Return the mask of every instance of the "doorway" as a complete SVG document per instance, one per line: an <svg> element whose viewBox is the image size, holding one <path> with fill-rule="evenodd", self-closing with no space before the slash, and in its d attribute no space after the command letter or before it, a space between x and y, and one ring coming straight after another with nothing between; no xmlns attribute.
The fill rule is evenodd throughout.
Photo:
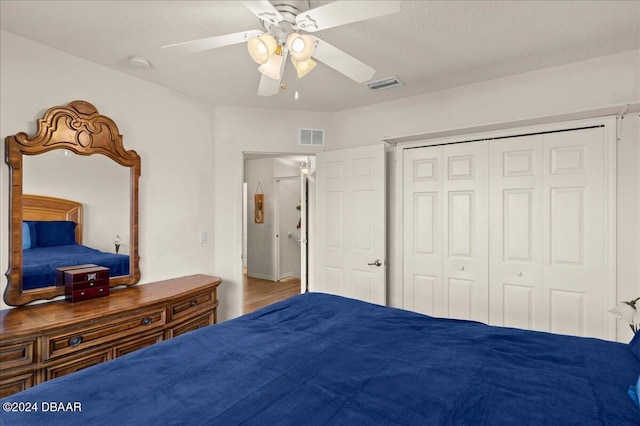
<svg viewBox="0 0 640 426"><path fill-rule="evenodd" d="M243 188L243 276L244 280L243 297L243 313L248 313L267 305L306 291L308 265L307 244L309 239L307 231L307 177L306 172L310 163L310 156L306 155L255 153L244 153ZM256 210L261 205L262 211L256 215Z"/></svg>

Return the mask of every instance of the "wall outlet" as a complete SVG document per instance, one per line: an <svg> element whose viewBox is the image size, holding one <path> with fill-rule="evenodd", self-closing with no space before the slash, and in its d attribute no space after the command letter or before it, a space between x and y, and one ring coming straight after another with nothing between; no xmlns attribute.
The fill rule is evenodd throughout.
<svg viewBox="0 0 640 426"><path fill-rule="evenodd" d="M199 242L202 244L204 244L208 242L207 238L207 232L205 231L200 231L199 236Z"/></svg>

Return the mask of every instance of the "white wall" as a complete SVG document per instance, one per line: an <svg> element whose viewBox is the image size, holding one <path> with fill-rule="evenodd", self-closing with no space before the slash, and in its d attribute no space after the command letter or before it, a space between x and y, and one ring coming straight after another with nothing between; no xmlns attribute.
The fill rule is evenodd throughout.
<svg viewBox="0 0 640 426"><path fill-rule="evenodd" d="M313 154L319 150L299 146L297 141L299 128L315 128L326 129L326 141L330 147L335 141L333 135L333 114L298 111L269 110L248 108L216 107L213 116L212 125L214 137L214 162L213 167L219 177L214 182L214 192L216 208L214 218L215 223L213 243L215 248L215 274L223 279L224 284L220 288L220 319L227 319L242 315L242 297L243 291L241 234L242 230L241 214L242 210L243 152L286 153ZM254 188L248 188L251 195Z"/></svg>
<svg viewBox="0 0 640 426"><path fill-rule="evenodd" d="M572 112L588 110L640 100L640 50L613 55L506 77L385 103L344 111L336 114L336 126L331 149L345 148L378 142L385 138L426 133L450 129L457 129L489 124L515 121L538 117L548 117Z"/></svg>
<svg viewBox="0 0 640 426"><path fill-rule="evenodd" d="M617 147L617 265L618 301L628 301L640 297L640 157L640 115L636 113L626 115L621 123L621 130ZM632 336L631 331L622 321L618 321L618 336L620 341L629 341Z"/></svg>
<svg viewBox="0 0 640 426"><path fill-rule="evenodd" d="M65 104L76 99L87 100L117 123L126 148L136 150L142 158L142 175L140 179L140 246L142 283L196 273L215 274L213 237L215 205L213 195L213 185L217 176L225 177L214 168L211 123L211 110L208 106L164 88L30 41L3 31L0 35L0 136L4 137L21 131L35 132L37 121L49 107ZM5 231L8 227L8 167L2 161L0 173L0 270L4 273L8 266L8 237ZM199 230L209 231L209 244L199 244L198 235ZM0 291L4 292L6 281L4 274L0 275Z"/></svg>

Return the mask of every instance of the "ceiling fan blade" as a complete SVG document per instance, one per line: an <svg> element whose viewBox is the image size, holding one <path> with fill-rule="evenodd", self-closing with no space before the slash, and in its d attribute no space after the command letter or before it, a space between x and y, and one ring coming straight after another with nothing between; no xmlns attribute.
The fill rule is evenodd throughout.
<svg viewBox="0 0 640 426"><path fill-rule="evenodd" d="M257 37L265 33L264 31L256 30L250 30L241 32L205 38L162 46L162 48L168 48L181 53L192 53L240 43L248 41L251 37Z"/></svg>
<svg viewBox="0 0 640 426"><path fill-rule="evenodd" d="M280 79L273 79L261 74L261 79L259 85L258 91L258 95L263 96L270 96L274 95L278 93L281 86L281 82L287 60L288 55L286 49L283 53L283 60L281 64L280 71Z"/></svg>
<svg viewBox="0 0 640 426"><path fill-rule="evenodd" d="M307 32L313 32L330 28L350 23L369 19L380 16L396 13L400 11L400 1L336 1L326 5L311 9L296 16L296 22L299 28Z"/></svg>
<svg viewBox="0 0 640 426"><path fill-rule="evenodd" d="M369 80L373 77L376 70L343 51L316 37L313 37L317 42L313 57L339 72L359 83Z"/></svg>
<svg viewBox="0 0 640 426"><path fill-rule="evenodd" d="M263 20L272 24L275 24L282 21L283 17L280 13L269 1L265 0L259 1L242 1L243 5L259 18Z"/></svg>

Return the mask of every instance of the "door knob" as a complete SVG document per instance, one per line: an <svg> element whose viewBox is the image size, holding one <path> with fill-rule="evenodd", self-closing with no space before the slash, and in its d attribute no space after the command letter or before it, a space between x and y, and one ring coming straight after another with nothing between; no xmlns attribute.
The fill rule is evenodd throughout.
<svg viewBox="0 0 640 426"><path fill-rule="evenodd" d="M459 270L462 271L464 271L465 267L464 269L464 266L459 266Z"/></svg>
<svg viewBox="0 0 640 426"><path fill-rule="evenodd" d="M377 259L372 263L368 263L369 266L375 266L379 267L383 264L382 263L379 259Z"/></svg>
<svg viewBox="0 0 640 426"><path fill-rule="evenodd" d="M523 276L523 273L522 272L518 272L515 274L519 277Z"/></svg>

